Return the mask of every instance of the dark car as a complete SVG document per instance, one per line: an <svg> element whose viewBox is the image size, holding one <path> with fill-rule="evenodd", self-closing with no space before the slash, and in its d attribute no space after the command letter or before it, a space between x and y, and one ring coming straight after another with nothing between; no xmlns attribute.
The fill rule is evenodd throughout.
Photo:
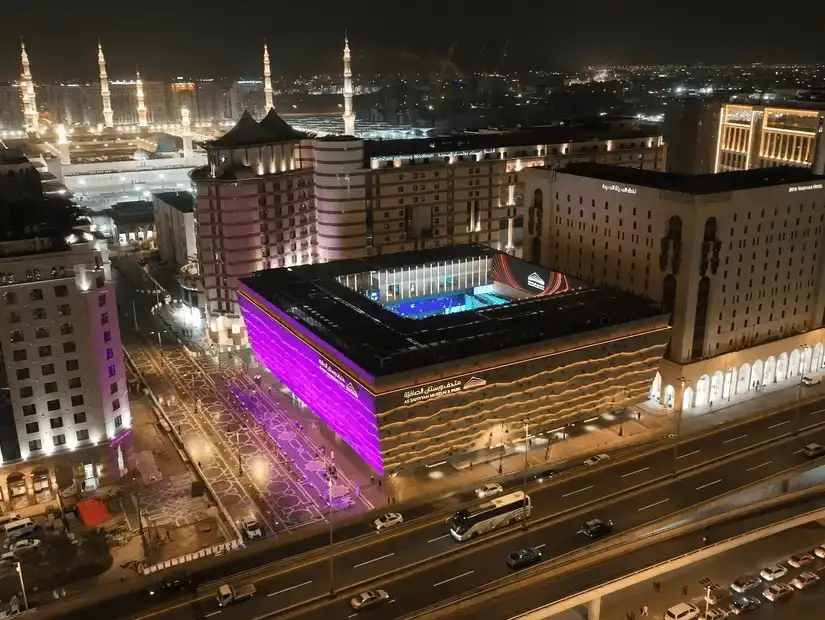
<svg viewBox="0 0 825 620"><path fill-rule="evenodd" d="M177 594L197 591L191 579L184 577L177 579L169 579L160 581L153 587L148 590L149 596L173 596Z"/></svg>
<svg viewBox="0 0 825 620"><path fill-rule="evenodd" d="M549 469L538 473L534 476L534 480L540 483L550 479L560 473L558 470L553 469Z"/></svg>
<svg viewBox="0 0 825 620"><path fill-rule="evenodd" d="M526 549L521 549L509 555L507 563L511 569L516 569L525 568L542 560L542 554L538 549L532 548L528 548Z"/></svg>
<svg viewBox="0 0 825 620"><path fill-rule="evenodd" d="M729 608L731 613L738 615L757 610L761 605L761 601L757 598L753 596L743 596L734 601Z"/></svg>
<svg viewBox="0 0 825 620"><path fill-rule="evenodd" d="M591 538L598 538L608 534L613 530L613 524L612 520L604 521L600 519L592 519L583 525L579 532Z"/></svg>
<svg viewBox="0 0 825 620"><path fill-rule="evenodd" d="M808 458L813 459L818 458L825 455L825 446L817 443L812 443L807 445L803 449L803 455Z"/></svg>

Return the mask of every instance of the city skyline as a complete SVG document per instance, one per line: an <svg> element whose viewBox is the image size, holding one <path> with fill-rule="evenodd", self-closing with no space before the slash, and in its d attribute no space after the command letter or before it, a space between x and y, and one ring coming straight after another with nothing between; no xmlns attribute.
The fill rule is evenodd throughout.
<svg viewBox="0 0 825 620"><path fill-rule="evenodd" d="M36 11L21 6L4 17L4 36L0 42L0 80L14 80L19 73L18 38L24 37L43 81L95 79L94 48L98 39L105 45L111 76L132 75L138 64L149 79L166 79L181 75L191 77L258 76L262 40L269 41L273 76L332 71L338 66L340 41L346 28L356 47L361 72L389 70L399 57L444 59L454 45L452 60L469 71L572 68L588 64L627 64L725 62L814 62L822 59L812 21L800 23L782 39L770 21L758 15L742 18L733 7L715 6L707 1L672 7L664 15L651 0L636 0L633 12L603 1L587 8L571 6L538 8L525 1L511 3L507 10L512 19L501 19L501 8L485 0L473 3L458 0L445 6L428 1L414 5L384 4L382 11L365 11L352 2L325 2L274 8L265 4L246 9L217 5L206 9L191 2L179 2L175 12L150 0L138 15L126 7L108 7L102 12L91 6L64 8L54 0L43 0ZM732 30L726 26L734 19L745 27ZM423 16L437 15L424 23Z"/></svg>

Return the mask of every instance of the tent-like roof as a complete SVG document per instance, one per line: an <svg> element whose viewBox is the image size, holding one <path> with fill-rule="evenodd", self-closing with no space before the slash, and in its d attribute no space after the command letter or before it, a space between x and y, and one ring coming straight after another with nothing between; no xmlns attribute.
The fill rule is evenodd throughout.
<svg viewBox="0 0 825 620"><path fill-rule="evenodd" d="M222 136L209 142L209 146L217 148L228 148L297 140L309 137L306 133L296 130L283 120L274 110L270 109L269 113L260 122L256 122L246 110L235 126Z"/></svg>

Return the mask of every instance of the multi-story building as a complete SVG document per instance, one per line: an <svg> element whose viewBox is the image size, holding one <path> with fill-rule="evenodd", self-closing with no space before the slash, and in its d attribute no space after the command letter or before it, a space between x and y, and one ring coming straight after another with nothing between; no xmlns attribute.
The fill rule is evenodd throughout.
<svg viewBox="0 0 825 620"><path fill-rule="evenodd" d="M781 167L694 176L583 163L560 170L532 169L525 175L528 204L540 226L528 235L529 258L589 282L611 285L661 302L672 315L673 331L661 370L651 390L651 396L668 406L710 407L713 403L782 381L799 381L801 373L822 367L825 332L825 254L819 246L825 227L825 178L805 168Z"/></svg>
<svg viewBox="0 0 825 620"><path fill-rule="evenodd" d="M692 97L670 102L663 126L664 139L668 146L667 171L685 174L706 174L715 172L717 141L722 103L714 100Z"/></svg>
<svg viewBox="0 0 825 620"><path fill-rule="evenodd" d="M249 113L254 119L261 119L267 114L267 110L265 106L264 87L262 80L240 80L233 83L229 90L229 98L231 118L235 119L240 118L245 111Z"/></svg>
<svg viewBox="0 0 825 620"><path fill-rule="evenodd" d="M262 268L288 266L474 242L517 253L519 231L518 212L522 194L521 171L532 166L557 167L574 161L594 161L662 171L666 164L666 148L661 134L617 121L464 134L449 137L408 140L371 141L349 136L332 136L314 139L292 128L272 111L258 124L247 111L232 131L207 145L208 165L192 173L197 190L197 233L209 330L218 341L243 339L235 293L238 279Z"/></svg>
<svg viewBox="0 0 825 620"><path fill-rule="evenodd" d="M4 83L0 85L0 129L17 131L23 128L25 123L23 116L21 104L21 96L19 87L17 83Z"/></svg>
<svg viewBox="0 0 825 620"><path fill-rule="evenodd" d="M132 422L121 345L116 302L105 241L77 231L64 238L34 237L0 241L0 291L3 316L0 322L0 382L9 396L10 407L1 408L0 455L2 459L2 499L15 505L29 504L51 496L57 487L91 488L117 480L126 472L124 439Z"/></svg>
<svg viewBox="0 0 825 620"><path fill-rule="evenodd" d="M715 152L714 172L719 172L778 166L795 166L811 168L818 174L825 172L825 142L822 138L822 131L825 126L825 105L808 102L783 102L772 106L727 103L722 105Z"/></svg>
<svg viewBox="0 0 825 620"><path fill-rule="evenodd" d="M161 192L153 194L154 220L156 233L155 240L161 259L179 269L190 263L197 262L197 247L195 237L194 206L194 197L192 192Z"/></svg>

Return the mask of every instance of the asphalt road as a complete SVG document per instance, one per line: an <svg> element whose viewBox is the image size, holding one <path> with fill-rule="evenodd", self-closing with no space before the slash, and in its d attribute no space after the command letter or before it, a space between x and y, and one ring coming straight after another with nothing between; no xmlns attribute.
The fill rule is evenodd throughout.
<svg viewBox="0 0 825 620"><path fill-rule="evenodd" d="M682 601L690 601L704 612L705 606L703 596L707 585L726 589L734 580L744 575L757 575L763 567L774 564L782 564L789 572L778 581L788 583L803 570L816 571L825 579L825 561L819 560L803 569L795 569L787 564L786 560L793 554L801 551L809 552L815 547L825 543L825 529L820 523L811 523L763 539L710 559L697 562L657 578L661 585L659 595L654 591L651 582L644 582L607 596L602 599L600 620L625 620L628 612L633 609L639 618L641 607L648 606L649 618L661 618L666 609ZM777 620L788 618L810 619L822 617L822 611L807 616L804 611L817 601L821 606L825 601L825 585L796 594L789 601L775 604L764 600L759 612L754 612L750 618L771 618ZM575 609L553 617L553 620L582 619ZM729 597L714 606L718 608L726 608L733 599ZM688 596L682 596L682 586L688 586ZM760 591L768 586L765 581Z"/></svg>
<svg viewBox="0 0 825 620"><path fill-rule="evenodd" d="M816 440L825 442L825 429L804 432L795 440L783 446L768 445L737 459L733 467L730 462L722 462L698 473L686 473L662 487L643 491L634 497L621 496L605 502L584 517L576 516L545 525L537 524L511 541L495 537L480 540L472 552L443 563L426 565L419 572L400 579L378 582L396 601L384 609L370 611L371 619L394 618L507 575L509 571L505 563L509 553L521 547L541 545L546 559L584 548L590 540L576 534L583 521L595 517L614 520L616 532L628 530L676 511L713 498L805 462L805 458L797 452L807 443ZM341 555L335 558L336 590L368 580L378 579L389 571L447 554L468 543L458 543L450 537L446 523L440 522L394 537L387 537L388 533L376 534L376 543ZM596 468L587 475L540 486L530 490L536 518L573 508L654 479L668 472L673 452L616 465L612 469ZM323 561L257 582L258 596L243 604L220 611L220 620L256 617L321 596L329 591L328 564ZM774 419L687 442L683 447L681 463L704 460L730 451L733 443L739 448L777 434L781 420ZM217 610L211 595L153 617L159 618L212 617ZM301 616L326 620L351 615L345 595Z"/></svg>

